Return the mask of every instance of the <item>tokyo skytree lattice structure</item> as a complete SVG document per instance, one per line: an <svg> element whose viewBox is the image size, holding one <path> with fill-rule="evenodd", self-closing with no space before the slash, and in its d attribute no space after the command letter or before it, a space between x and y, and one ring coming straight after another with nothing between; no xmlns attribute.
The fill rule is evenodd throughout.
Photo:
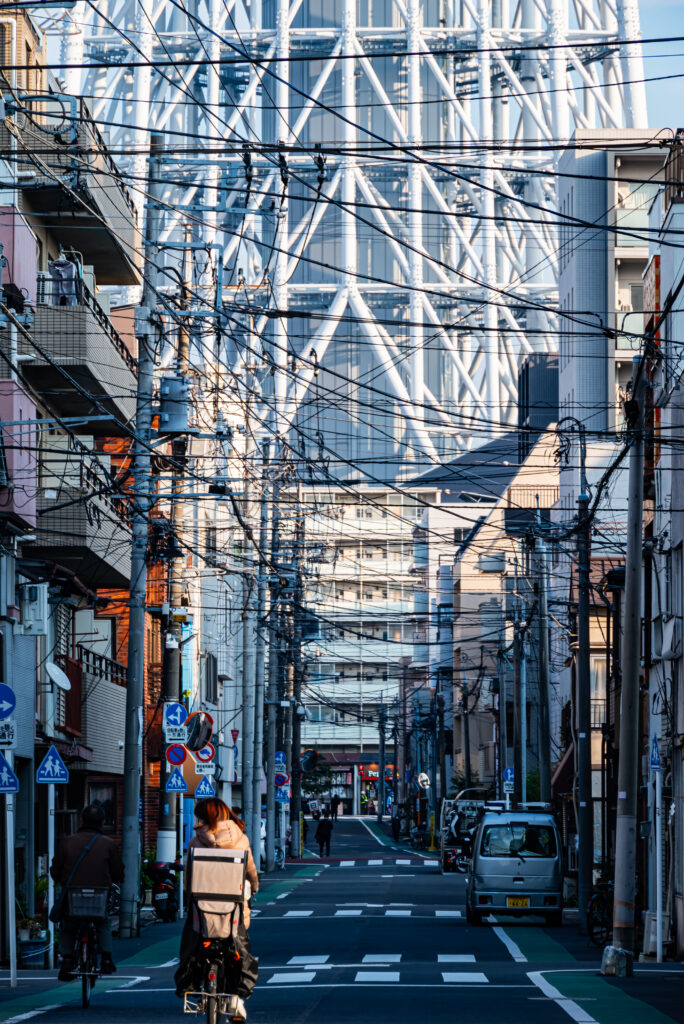
<svg viewBox="0 0 684 1024"><path fill-rule="evenodd" d="M559 235L554 170L560 152L575 130L646 127L646 109L637 0L98 0L78 3L64 24L63 49L68 88L87 95L134 187L144 183L150 130L165 133L165 200L174 208L164 214L162 241L181 241L184 220L192 219L196 240L222 246L228 304L243 290L254 313L253 334L237 332L226 355L237 372L258 352L279 435L295 424L302 439L339 457L338 468L361 459L384 476L410 474L487 438L489 429L514 422L519 359L523 353L555 351ZM103 66L79 71L84 61Z"/></svg>

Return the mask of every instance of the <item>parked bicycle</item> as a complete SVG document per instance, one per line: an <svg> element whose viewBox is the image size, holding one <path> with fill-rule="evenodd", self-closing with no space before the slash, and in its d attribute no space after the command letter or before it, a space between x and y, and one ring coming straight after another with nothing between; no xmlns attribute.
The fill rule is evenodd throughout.
<svg viewBox="0 0 684 1024"><path fill-rule="evenodd" d="M613 924L614 882L606 880L599 882L590 899L587 910L587 930L591 942L598 946L606 946L612 937Z"/></svg>

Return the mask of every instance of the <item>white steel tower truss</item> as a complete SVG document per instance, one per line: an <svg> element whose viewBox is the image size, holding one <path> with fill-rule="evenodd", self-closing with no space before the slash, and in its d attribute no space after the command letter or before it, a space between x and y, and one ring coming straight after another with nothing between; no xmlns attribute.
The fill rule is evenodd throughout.
<svg viewBox="0 0 684 1024"><path fill-rule="evenodd" d="M474 442L481 426L512 423L517 395L517 368L521 353L556 350L556 273L559 238L554 173L558 153L575 129L645 127L646 115L637 0L250 0L101 0L78 3L65 23L64 50L69 88L91 96L94 115L109 130L113 149L139 184L144 181L149 130L166 132L167 202L162 241L180 240L183 223L191 218L197 240L222 244L227 282L269 297L255 320L255 337L263 338L278 433L295 423L305 437L320 437L344 458L378 460L404 453L408 473ZM231 355L236 373L260 345L239 345ZM83 62L103 65L80 72Z"/></svg>

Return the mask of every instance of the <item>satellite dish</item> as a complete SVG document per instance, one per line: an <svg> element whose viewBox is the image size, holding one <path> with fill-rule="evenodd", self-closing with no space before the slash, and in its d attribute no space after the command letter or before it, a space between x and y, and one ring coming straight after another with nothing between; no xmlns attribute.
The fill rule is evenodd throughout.
<svg viewBox="0 0 684 1024"><path fill-rule="evenodd" d="M425 773L419 773L417 780L418 785L421 789L426 790L430 787L430 781L429 776Z"/></svg>
<svg viewBox="0 0 684 1024"><path fill-rule="evenodd" d="M48 677L58 688L64 691L70 691L71 687L71 684L67 675L62 669L53 662L47 661L45 666Z"/></svg>
<svg viewBox="0 0 684 1024"><path fill-rule="evenodd" d="M213 719L207 712L199 711L190 715L187 719L185 723L187 730L187 738L184 744L188 750L195 752L202 750L210 741L213 731Z"/></svg>

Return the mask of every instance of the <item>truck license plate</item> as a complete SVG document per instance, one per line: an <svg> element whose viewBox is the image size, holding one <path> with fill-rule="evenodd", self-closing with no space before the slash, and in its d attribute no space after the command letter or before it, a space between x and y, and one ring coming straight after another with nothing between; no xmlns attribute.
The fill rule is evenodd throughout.
<svg viewBox="0 0 684 1024"><path fill-rule="evenodd" d="M515 896L507 896L507 908L529 908L529 897Z"/></svg>

